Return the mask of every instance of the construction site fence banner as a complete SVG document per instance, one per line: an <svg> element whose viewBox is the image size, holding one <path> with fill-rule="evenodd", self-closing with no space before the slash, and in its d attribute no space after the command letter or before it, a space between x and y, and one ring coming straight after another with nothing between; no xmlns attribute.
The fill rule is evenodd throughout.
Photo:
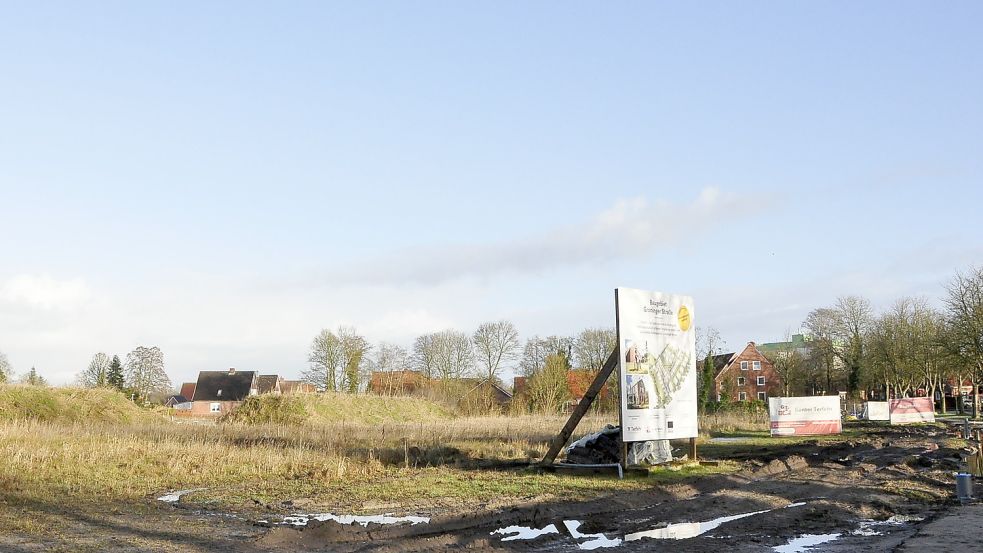
<svg viewBox="0 0 983 553"><path fill-rule="evenodd" d="M627 442L698 437L694 307L692 297L619 287L615 290L616 304L622 425L622 440Z"/></svg>
<svg viewBox="0 0 983 553"><path fill-rule="evenodd" d="M931 398L925 397L918 397L914 398L903 398L890 400L890 424L904 424L928 422L935 422L934 404Z"/></svg>
<svg viewBox="0 0 983 553"><path fill-rule="evenodd" d="M808 397L775 397L769 398L769 411L771 436L785 436L837 434L842 432L842 422L840 406L840 398L836 396L812 396Z"/></svg>
<svg viewBox="0 0 983 553"><path fill-rule="evenodd" d="M871 421L890 421L890 413L889 402L885 401L867 401L864 406L864 419Z"/></svg>

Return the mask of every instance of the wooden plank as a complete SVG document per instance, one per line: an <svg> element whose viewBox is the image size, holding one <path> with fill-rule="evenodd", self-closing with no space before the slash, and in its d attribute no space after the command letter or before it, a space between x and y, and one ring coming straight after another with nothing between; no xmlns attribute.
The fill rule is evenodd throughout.
<svg viewBox="0 0 983 553"><path fill-rule="evenodd" d="M580 421L586 413L608 378L618 365L618 349L616 348L610 355L579 403L558 435L552 440L550 448L540 463L543 466L550 465L554 462L560 451L567 443Z"/></svg>

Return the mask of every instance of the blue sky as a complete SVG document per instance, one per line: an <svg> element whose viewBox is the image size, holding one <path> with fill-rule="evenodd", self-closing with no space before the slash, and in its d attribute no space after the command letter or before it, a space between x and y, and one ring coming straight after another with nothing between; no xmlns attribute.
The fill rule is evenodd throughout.
<svg viewBox="0 0 983 553"><path fill-rule="evenodd" d="M304 367L309 341L322 328L352 323L371 339L408 345L420 333L451 327L468 331L484 320L511 318L525 337L613 324L613 287L628 286L694 295L697 324L718 327L730 346L778 339L810 311L846 294L865 295L881 308L905 293L936 299L954 270L983 262L983 101L983 6L974 2L760 3L333 3L5 3L0 28L0 344L19 373L34 365L54 382L69 382L97 350L123 355L138 345L160 345L173 381L191 380L198 370L234 367L297 375Z"/></svg>

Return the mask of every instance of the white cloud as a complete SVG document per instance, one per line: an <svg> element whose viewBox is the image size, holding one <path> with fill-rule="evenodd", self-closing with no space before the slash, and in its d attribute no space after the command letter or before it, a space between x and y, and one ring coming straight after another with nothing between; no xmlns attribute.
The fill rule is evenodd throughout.
<svg viewBox="0 0 983 553"><path fill-rule="evenodd" d="M418 249L375 258L321 275L315 284L344 285L396 285L411 284L434 285L458 278L469 277L483 278L505 273L530 274L567 267L646 255L661 247L671 247L688 241L717 224L722 224L725 216L740 207L746 210L760 207L712 187L703 189L693 201L681 204L665 201L652 202L642 197L620 200L587 221L508 241L462 245L452 244L437 248Z"/></svg>
<svg viewBox="0 0 983 553"><path fill-rule="evenodd" d="M0 301L31 306L46 309L62 309L75 307L85 303L91 299L92 295L86 283L82 279L58 280L46 274L38 275L31 275L25 274L12 277L0 283Z"/></svg>

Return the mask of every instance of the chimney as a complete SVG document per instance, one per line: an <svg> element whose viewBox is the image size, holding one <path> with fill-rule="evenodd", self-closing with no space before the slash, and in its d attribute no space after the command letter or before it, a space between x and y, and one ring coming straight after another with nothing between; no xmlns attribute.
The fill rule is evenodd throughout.
<svg viewBox="0 0 983 553"><path fill-rule="evenodd" d="M233 374L235 374L236 369L233 366L231 369L230 367L228 371L230 375Z"/></svg>

